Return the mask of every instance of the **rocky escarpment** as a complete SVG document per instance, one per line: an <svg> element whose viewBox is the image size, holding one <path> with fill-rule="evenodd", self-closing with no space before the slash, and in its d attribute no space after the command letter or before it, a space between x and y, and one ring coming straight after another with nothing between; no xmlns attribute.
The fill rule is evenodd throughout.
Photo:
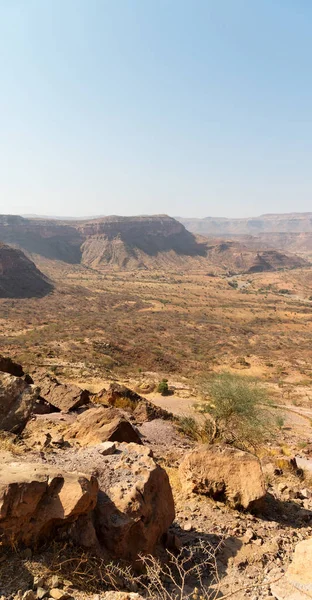
<svg viewBox="0 0 312 600"><path fill-rule="evenodd" d="M0 298L20 298L41 297L47 294L53 289L52 285L44 275L40 272L32 261L27 258L23 252L9 246L0 243Z"/></svg>
<svg viewBox="0 0 312 600"><path fill-rule="evenodd" d="M96 221L91 221L78 226L79 231L87 237L82 247L82 259L83 263L96 268L111 266L122 268L159 268L190 263L192 258L197 260L206 256L205 244L199 241L178 222L174 219L165 215L158 216L126 217L109 217Z"/></svg>
<svg viewBox="0 0 312 600"><path fill-rule="evenodd" d="M302 258L273 250L269 252L255 247L251 248L238 242L216 240L211 242L190 232L180 222L166 215L123 217L114 216L84 221L73 221L67 222L4 216L0 217L0 238L18 246L32 255L34 259L38 256L69 263L80 263L95 270L122 269L127 270L148 269L185 271L190 270L208 270L214 273L241 273L299 267L308 265Z"/></svg>
<svg viewBox="0 0 312 600"><path fill-rule="evenodd" d="M258 217L250 218L229 218L207 217L202 219L198 218L177 218L189 230L197 234L208 235L243 234L256 235L260 233L279 232L287 233L290 232L312 232L312 212L308 213L270 214L262 215Z"/></svg>
<svg viewBox="0 0 312 600"><path fill-rule="evenodd" d="M45 258L62 261L73 264L80 263L81 257L81 252L80 247L84 240L75 227L58 221L39 219L28 219L15 215L0 215L0 240L5 243L18 247L30 255L39 255Z"/></svg>

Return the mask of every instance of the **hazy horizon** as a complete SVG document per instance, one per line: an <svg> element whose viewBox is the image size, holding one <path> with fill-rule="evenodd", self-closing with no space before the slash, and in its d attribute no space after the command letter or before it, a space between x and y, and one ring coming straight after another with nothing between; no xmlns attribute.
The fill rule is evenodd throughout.
<svg viewBox="0 0 312 600"><path fill-rule="evenodd" d="M308 212L311 205L312 113L311 40L312 5L304 2L299 6L289 0L275 3L238 0L199 0L195 4L185 0L149 2L142 0L74 0L45 2L30 1L0 3L0 37L2 90L0 101L1 139L0 213L74 217L106 215L168 214L188 218L220 217L245 218L271 213Z"/></svg>

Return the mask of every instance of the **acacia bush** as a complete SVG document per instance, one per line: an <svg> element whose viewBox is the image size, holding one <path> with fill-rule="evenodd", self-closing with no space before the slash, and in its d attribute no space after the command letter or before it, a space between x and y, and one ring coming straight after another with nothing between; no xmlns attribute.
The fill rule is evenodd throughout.
<svg viewBox="0 0 312 600"><path fill-rule="evenodd" d="M157 389L158 393L159 393L164 396L169 395L170 393L167 379L163 379L163 380L159 382Z"/></svg>
<svg viewBox="0 0 312 600"><path fill-rule="evenodd" d="M268 439L274 431L274 422L270 409L270 402L266 390L260 382L254 379L227 372L223 372L208 379L204 379L201 387L204 398L203 402L196 406L197 410L212 417L215 423L214 438L244 449L256 448L262 442Z"/></svg>

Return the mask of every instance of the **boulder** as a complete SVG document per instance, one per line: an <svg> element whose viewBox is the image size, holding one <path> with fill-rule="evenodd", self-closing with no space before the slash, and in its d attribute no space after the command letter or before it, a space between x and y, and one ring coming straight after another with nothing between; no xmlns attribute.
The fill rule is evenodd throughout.
<svg viewBox="0 0 312 600"><path fill-rule="evenodd" d="M14 433L20 433L24 428L32 412L39 394L39 388L29 384L20 377L16 377L7 373L0 372L0 429Z"/></svg>
<svg viewBox="0 0 312 600"><path fill-rule="evenodd" d="M33 546L53 535L57 526L71 523L92 510L96 504L98 489L98 482L93 476L89 477L79 473L68 473L54 467L35 463L21 462L9 462L0 465L0 537L3 544L22 543L28 546Z"/></svg>
<svg viewBox="0 0 312 600"><path fill-rule="evenodd" d="M93 516L93 522L99 544L110 556L131 561L136 560L139 554L154 553L157 545L173 521L175 516L173 496L166 471L156 464L149 448L132 443L116 443L116 450L111 455L103 454L103 445L78 449L70 449L62 451L62 468L68 471L75 471L79 469L88 474L93 474L97 477L99 485L98 499ZM46 453L46 461L54 461L56 457ZM80 531L78 535L81 541Z"/></svg>
<svg viewBox="0 0 312 600"><path fill-rule="evenodd" d="M21 377L25 374L21 365L13 361L11 358L0 355L0 371L8 373L17 377Z"/></svg>
<svg viewBox="0 0 312 600"><path fill-rule="evenodd" d="M231 506L235 508L251 508L254 503L264 497L266 492L263 474L259 460L252 454L230 447L203 445L186 455L179 468L179 474L184 491L207 495L215 499L227 502Z"/></svg>
<svg viewBox="0 0 312 600"><path fill-rule="evenodd" d="M133 414L136 420L141 423L143 422L161 418L166 419L172 418L172 414L165 410L155 405L134 391L123 385L113 382L109 387L106 393L106 401L111 405L120 408Z"/></svg>
<svg viewBox="0 0 312 600"><path fill-rule="evenodd" d="M297 544L292 561L286 572L285 576L277 582L271 585L271 592L273 596L279 600L307 600L308 598L312 598L312 538L310 538Z"/></svg>
<svg viewBox="0 0 312 600"><path fill-rule="evenodd" d="M89 404L90 399L90 395L88 391L84 390L73 384L60 383L56 378L48 374L42 376L34 374L35 381L40 387L40 396L51 405L52 409L67 412L73 411L85 405Z"/></svg>
<svg viewBox="0 0 312 600"><path fill-rule="evenodd" d="M102 406L97 408L90 408L77 417L75 421L67 430L64 435L64 439L77 441L80 445L85 446L94 445L105 441L122 442L133 442L137 444L142 444L139 434L129 422L124 417L120 410L112 408L106 408Z"/></svg>
<svg viewBox="0 0 312 600"><path fill-rule="evenodd" d="M98 475L100 488L98 502L95 511L95 525L98 538L113 556L133 561L138 558L138 554L153 554L160 539L167 531L175 518L174 502L168 476L165 470L155 463L148 448L136 445L123 443L118 446L119 453L107 458L109 469L105 469Z"/></svg>

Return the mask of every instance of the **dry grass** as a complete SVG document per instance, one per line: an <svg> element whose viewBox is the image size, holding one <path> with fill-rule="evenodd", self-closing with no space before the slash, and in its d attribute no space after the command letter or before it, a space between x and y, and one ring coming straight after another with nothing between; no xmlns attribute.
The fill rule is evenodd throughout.
<svg viewBox="0 0 312 600"><path fill-rule="evenodd" d="M24 447L23 443L19 441L17 437L13 434L4 431L0 431L0 452L7 452L11 453L15 455L21 455L24 451Z"/></svg>
<svg viewBox="0 0 312 600"><path fill-rule="evenodd" d="M225 277L208 277L202 273L137 272L133 273L100 273L62 265L63 271L55 264L48 263L40 267L57 280L57 290L46 298L34 300L0 300L2 319L0 323L0 340L2 351L17 357L27 366L40 365L56 367L59 377L66 371L71 377L84 379L114 375L119 377L152 371L169 379L178 374L192 379L198 374L226 369L246 375L257 376L277 386L279 396L291 396L301 381L299 397L295 397L295 402L301 402L301 398L312 399L312 370L310 360L310 342L312 331L312 307L307 298L312 295L312 278L309 270L239 276L239 280L248 284L247 293L230 287ZM296 290L295 296L277 294L278 287Z"/></svg>

